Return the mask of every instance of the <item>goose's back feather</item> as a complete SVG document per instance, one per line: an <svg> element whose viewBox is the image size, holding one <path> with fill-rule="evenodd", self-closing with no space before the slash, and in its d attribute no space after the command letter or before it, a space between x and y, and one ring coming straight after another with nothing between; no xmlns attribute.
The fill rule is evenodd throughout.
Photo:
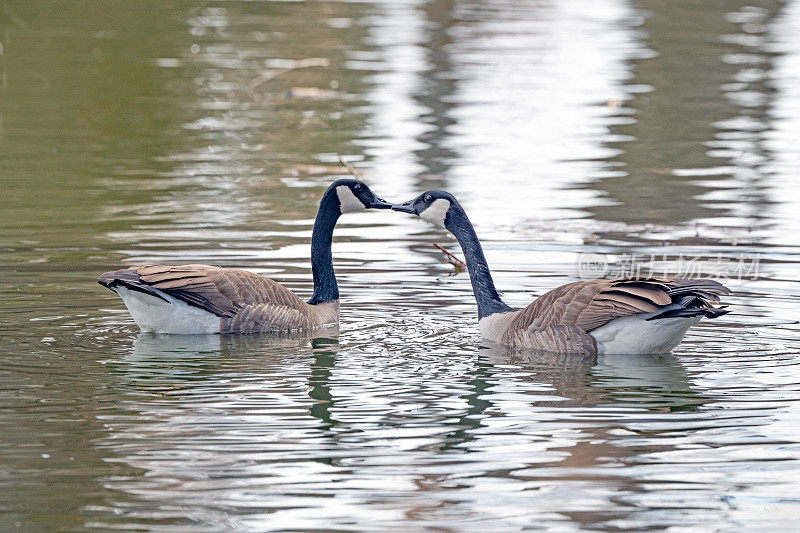
<svg viewBox="0 0 800 533"><path fill-rule="evenodd" d="M514 346L522 346L537 351L569 354L594 355L598 352L595 340L590 334L575 326L557 325L550 325L543 328L534 330L509 330L502 344Z"/></svg>
<svg viewBox="0 0 800 533"><path fill-rule="evenodd" d="M719 301L718 295L729 293L728 289L714 280L702 279L621 278L613 280L601 279L571 283L552 290L518 312L509 326L509 330L522 330L533 331L556 325L576 326L586 332L590 332L617 318L642 313L652 313L680 298L691 296L698 298L701 304L710 307Z"/></svg>
<svg viewBox="0 0 800 533"><path fill-rule="evenodd" d="M571 283L551 290L523 309L490 315L481 319L481 330L484 337L504 344L564 353L594 354L606 351L609 337L625 349L656 350L669 349L679 342L688 327L704 316L712 318L727 313L724 309L714 307L719 301L719 295L730 293L729 289L715 281L704 279L621 278L613 280L601 279ZM659 320L682 317L693 320ZM620 337L628 344L620 343Z"/></svg>
<svg viewBox="0 0 800 533"><path fill-rule="evenodd" d="M280 284L264 276L240 269L229 269L207 265L192 264L175 266L153 265L128 268L139 276L139 283L161 290L192 305L196 305L222 317L232 317L244 306L256 304L271 304L283 306L300 311L307 310L308 305L291 291Z"/></svg>
<svg viewBox="0 0 800 533"><path fill-rule="evenodd" d="M117 286L121 285L130 290L142 292L161 299L168 305L173 298L219 317L221 333L249 333L307 329L338 321L338 301L317 305L309 305L284 286L266 277L242 269L230 269L198 264L176 266L164 265L137 266L102 274L99 278L99 283L113 290Z"/></svg>

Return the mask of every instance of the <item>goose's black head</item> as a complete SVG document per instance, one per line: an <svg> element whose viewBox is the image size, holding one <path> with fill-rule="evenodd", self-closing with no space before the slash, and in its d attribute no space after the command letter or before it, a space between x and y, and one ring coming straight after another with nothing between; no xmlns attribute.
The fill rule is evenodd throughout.
<svg viewBox="0 0 800 533"><path fill-rule="evenodd" d="M331 184L328 189L328 193L334 194L338 199L340 211L342 214L356 211L364 209L390 209L391 205L373 193L366 183L362 181L354 179L340 179Z"/></svg>
<svg viewBox="0 0 800 533"><path fill-rule="evenodd" d="M416 215L423 219L436 225L447 227L448 218L452 207L460 207L459 203L450 193L440 190L432 190L423 193L416 198L402 204L395 204L390 207L394 210Z"/></svg>

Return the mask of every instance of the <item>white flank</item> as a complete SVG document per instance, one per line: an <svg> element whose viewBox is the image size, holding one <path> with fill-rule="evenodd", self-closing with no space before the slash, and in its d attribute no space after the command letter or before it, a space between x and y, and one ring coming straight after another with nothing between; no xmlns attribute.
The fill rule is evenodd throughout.
<svg viewBox="0 0 800 533"><path fill-rule="evenodd" d="M336 187L336 191L340 204L340 210L342 214L362 210L366 208L366 207L355 195L348 186L342 185Z"/></svg>
<svg viewBox="0 0 800 533"><path fill-rule="evenodd" d="M207 334L218 333L220 328L220 318L214 314L189 305L166 294L162 293L169 303L156 297L137 291L133 291L121 286L117 286L113 289L122 299L134 320L142 331L158 333L181 334Z"/></svg>
<svg viewBox="0 0 800 533"><path fill-rule="evenodd" d="M445 226L445 218L451 204L448 200L440 198L434 201L430 206L419 214L419 217L433 224L440 226Z"/></svg>
<svg viewBox="0 0 800 533"><path fill-rule="evenodd" d="M680 343L688 329L699 321L701 317L677 318L667 318L645 321L652 313L644 313L635 315L618 318L589 333L596 339L599 355L612 354L629 354L633 355L662 354L668 353Z"/></svg>
<svg viewBox="0 0 800 533"><path fill-rule="evenodd" d="M508 315L515 312L508 312L506 313L495 313L487 316L479 320L479 326L482 337L488 340L497 342L501 342L503 334L508 326L508 324L511 319Z"/></svg>

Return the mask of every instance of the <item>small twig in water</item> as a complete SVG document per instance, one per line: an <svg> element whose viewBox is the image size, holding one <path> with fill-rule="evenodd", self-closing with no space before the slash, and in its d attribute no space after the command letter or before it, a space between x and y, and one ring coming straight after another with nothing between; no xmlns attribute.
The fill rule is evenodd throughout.
<svg viewBox="0 0 800 533"><path fill-rule="evenodd" d="M337 154L339 160L351 175L355 178L364 182L363 178L356 170L352 165L343 158L341 154Z"/></svg>
<svg viewBox="0 0 800 533"><path fill-rule="evenodd" d="M269 70L256 77L248 82L247 86L251 91L255 89L260 85L268 81L291 71L302 68L315 67L324 67L329 65L329 60L326 58L308 58L296 61L294 65L290 67Z"/></svg>
<svg viewBox="0 0 800 533"><path fill-rule="evenodd" d="M433 243L433 246L438 249L445 254L445 261L453 265L457 272L463 271L467 265L453 254L448 251L440 245L436 243Z"/></svg>

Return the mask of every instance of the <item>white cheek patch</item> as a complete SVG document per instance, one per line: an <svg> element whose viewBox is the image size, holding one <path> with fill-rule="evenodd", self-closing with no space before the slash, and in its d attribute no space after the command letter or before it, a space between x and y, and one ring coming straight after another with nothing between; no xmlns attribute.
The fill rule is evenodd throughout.
<svg viewBox="0 0 800 533"><path fill-rule="evenodd" d="M340 203L340 209L342 214L366 209L366 206L356 197L348 186L341 185L336 188L337 195Z"/></svg>
<svg viewBox="0 0 800 533"><path fill-rule="evenodd" d="M451 204L448 200L440 198L434 201L430 206L419 214L419 217L433 224L444 227L445 223L445 218Z"/></svg>

